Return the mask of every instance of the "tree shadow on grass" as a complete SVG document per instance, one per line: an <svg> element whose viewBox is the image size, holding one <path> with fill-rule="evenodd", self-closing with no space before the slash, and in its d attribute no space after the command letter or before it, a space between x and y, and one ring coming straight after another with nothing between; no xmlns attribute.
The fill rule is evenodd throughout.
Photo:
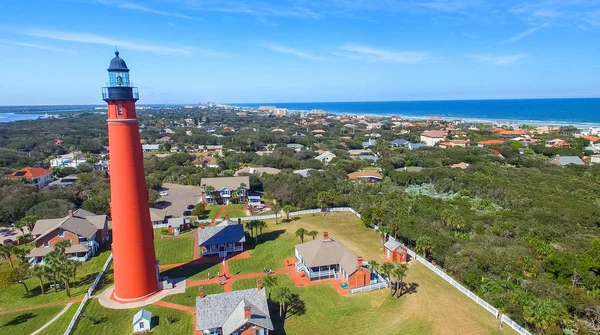
<svg viewBox="0 0 600 335"><path fill-rule="evenodd" d="M252 250L257 246L267 242L275 240L280 236L285 233L285 230L281 229L283 230L277 230L264 233L258 236L259 237L250 238L248 234L246 235L247 241L252 239L252 243L247 243L248 247L248 250Z"/></svg>
<svg viewBox="0 0 600 335"><path fill-rule="evenodd" d="M6 327L19 325L29 321L30 320L36 317L37 317L37 315L30 312L29 313L21 314L17 316L10 320L1 327Z"/></svg>
<svg viewBox="0 0 600 335"><path fill-rule="evenodd" d="M403 293L404 294L410 294L417 293L417 289L419 286L419 284L415 283L406 283L405 285L406 287Z"/></svg>
<svg viewBox="0 0 600 335"><path fill-rule="evenodd" d="M170 278L189 278L208 269L213 266L220 262L218 258L215 258L215 262L197 263L193 261L180 266L175 267L161 272L161 276L166 276ZM212 277L216 276L216 272L215 274L211 274ZM206 278L197 278L200 279L208 279Z"/></svg>

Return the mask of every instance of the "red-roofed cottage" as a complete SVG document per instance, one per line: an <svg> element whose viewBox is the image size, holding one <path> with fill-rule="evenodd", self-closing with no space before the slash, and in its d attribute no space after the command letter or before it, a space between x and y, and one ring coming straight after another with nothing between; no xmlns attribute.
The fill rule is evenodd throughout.
<svg viewBox="0 0 600 335"><path fill-rule="evenodd" d="M53 171L48 169L27 167L9 174L7 178L12 179L26 179L32 183L38 190L46 186L53 181L52 175Z"/></svg>

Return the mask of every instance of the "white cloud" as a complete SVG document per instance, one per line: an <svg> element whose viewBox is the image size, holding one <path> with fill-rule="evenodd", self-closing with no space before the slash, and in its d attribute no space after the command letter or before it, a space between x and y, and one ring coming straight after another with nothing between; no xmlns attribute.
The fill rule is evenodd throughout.
<svg viewBox="0 0 600 335"><path fill-rule="evenodd" d="M301 58L309 60L322 61L327 61L331 60L330 58L311 54L305 51L300 50L292 48L271 43L261 43L260 46L269 50L281 53L288 54Z"/></svg>
<svg viewBox="0 0 600 335"><path fill-rule="evenodd" d="M548 23L530 28L512 37L501 42L499 43L510 43L518 41L537 32L539 30L543 28L548 26Z"/></svg>
<svg viewBox="0 0 600 335"><path fill-rule="evenodd" d="M30 43L24 42L14 41L10 40L0 39L0 44L2 44L22 47L50 51L61 52L72 53L76 53L76 51L68 49L61 48L48 46L44 45Z"/></svg>
<svg viewBox="0 0 600 335"><path fill-rule="evenodd" d="M478 54L476 55L468 55L468 57L474 60L495 65L503 66L504 65L509 65L513 64L522 59L528 56L527 54L503 55L501 56L485 54Z"/></svg>
<svg viewBox="0 0 600 335"><path fill-rule="evenodd" d="M345 52L341 53L335 53L340 56L355 60L378 61L406 63L418 63L426 60L429 54L424 52L404 51L394 51L375 48L358 44L354 44L350 43L343 46L340 48Z"/></svg>
<svg viewBox="0 0 600 335"><path fill-rule="evenodd" d="M100 0L95 0L95 2L106 5L110 6L114 6L118 8L133 10L143 12L159 15L166 16L181 18L191 20L195 20L199 21L200 19L184 14L166 11L156 9L145 6L137 3L124 1Z"/></svg>
<svg viewBox="0 0 600 335"><path fill-rule="evenodd" d="M197 49L197 48L187 46L183 47L176 47L145 43L133 42L125 40L120 40L94 34L76 33L39 29L27 29L21 31L23 34L36 37L58 40L81 43L107 45L113 47L117 47L121 49L126 49L164 54L192 54L193 50L200 53L216 55L223 55L222 53L208 50Z"/></svg>

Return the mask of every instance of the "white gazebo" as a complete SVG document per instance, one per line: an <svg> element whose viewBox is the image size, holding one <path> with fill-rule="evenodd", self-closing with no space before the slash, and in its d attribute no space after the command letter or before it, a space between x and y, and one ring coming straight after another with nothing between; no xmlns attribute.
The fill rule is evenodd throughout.
<svg viewBox="0 0 600 335"><path fill-rule="evenodd" d="M152 313L144 309L142 309L139 311L134 315L132 325L133 323L133 332L135 333L139 332L150 331L152 327L151 322L152 317Z"/></svg>

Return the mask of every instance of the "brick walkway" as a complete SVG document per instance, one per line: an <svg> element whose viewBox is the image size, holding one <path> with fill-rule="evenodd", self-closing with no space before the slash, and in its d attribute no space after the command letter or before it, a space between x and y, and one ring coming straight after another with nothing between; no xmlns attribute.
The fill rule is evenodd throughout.
<svg viewBox="0 0 600 335"><path fill-rule="evenodd" d="M193 307L186 306L178 304L171 303L162 301L158 301L152 304L154 305L164 307L181 311L185 312L194 313L196 312L196 309Z"/></svg>
<svg viewBox="0 0 600 335"><path fill-rule="evenodd" d="M216 222L216 221L225 211L227 207L227 205L222 205L222 206L218 213L215 217L211 223L211 226L214 226Z"/></svg>
<svg viewBox="0 0 600 335"><path fill-rule="evenodd" d="M60 306L62 306L68 304L77 303L82 301L82 298L78 298L68 301L60 302L34 306L32 306L10 310L0 311L0 315L4 314L15 313L32 310L49 307Z"/></svg>

